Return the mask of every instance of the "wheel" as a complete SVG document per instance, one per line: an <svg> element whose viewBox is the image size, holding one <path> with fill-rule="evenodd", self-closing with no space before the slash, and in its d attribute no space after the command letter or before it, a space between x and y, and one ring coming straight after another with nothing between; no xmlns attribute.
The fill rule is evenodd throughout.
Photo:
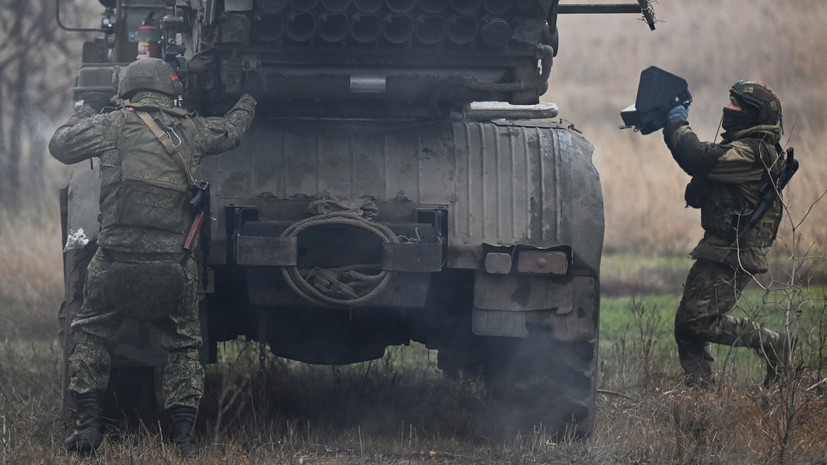
<svg viewBox="0 0 827 465"><path fill-rule="evenodd" d="M484 375L491 402L492 413L501 432L508 434L541 431L560 437L584 437L590 434L594 426L597 367L597 340L569 342L554 340L547 328L529 326L529 335L525 338L488 338L484 363Z"/></svg>

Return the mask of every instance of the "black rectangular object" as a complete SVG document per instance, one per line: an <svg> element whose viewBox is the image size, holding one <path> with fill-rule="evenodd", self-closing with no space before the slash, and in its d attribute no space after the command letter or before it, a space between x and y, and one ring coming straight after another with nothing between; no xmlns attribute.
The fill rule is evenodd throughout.
<svg viewBox="0 0 827 465"><path fill-rule="evenodd" d="M639 130L643 135L651 133L664 127L666 122L666 115L669 110L678 105L683 104L688 105L692 98L686 80L680 77L663 70L655 66L650 66L641 72L639 84L635 103L622 111L621 116L625 124Z"/></svg>

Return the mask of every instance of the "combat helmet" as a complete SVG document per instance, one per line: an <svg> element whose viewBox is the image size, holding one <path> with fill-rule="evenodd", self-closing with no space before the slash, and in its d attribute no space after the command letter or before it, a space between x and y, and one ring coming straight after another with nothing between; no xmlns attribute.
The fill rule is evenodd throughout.
<svg viewBox="0 0 827 465"><path fill-rule="evenodd" d="M128 99L136 92L142 90L156 91L167 95L173 98L183 94L183 86L174 70L169 64L158 58L144 58L131 63L127 67L125 71L121 82L119 95L121 98Z"/></svg>
<svg viewBox="0 0 827 465"><path fill-rule="evenodd" d="M755 81L741 80L736 83L731 87L730 92L738 101L744 110L748 111L752 111L758 115L758 124L776 125L779 124L781 116L781 106L780 101L776 93L768 87Z"/></svg>

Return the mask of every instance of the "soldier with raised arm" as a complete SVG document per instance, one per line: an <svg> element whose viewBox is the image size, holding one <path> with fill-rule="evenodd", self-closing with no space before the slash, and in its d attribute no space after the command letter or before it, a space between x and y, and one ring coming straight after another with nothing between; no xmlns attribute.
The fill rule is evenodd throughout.
<svg viewBox="0 0 827 465"><path fill-rule="evenodd" d="M674 333L687 384L703 386L713 383L710 343L753 348L766 363L765 385L771 384L787 366L797 336L773 331L751 320L728 315L747 284L755 274L766 272L768 268L765 257L775 238L782 216L781 195L776 196L761 220L747 231L743 231L761 199L762 187L776 179L782 164L781 133L781 104L775 92L765 85L751 81L740 81L731 86L728 104L723 109L723 139L721 143L701 142L687 121L688 111L684 105L677 105L668 112L663 134L665 142L679 166L692 177L685 194L688 206L700 209L704 236L691 254L695 261L686 280L683 296L676 314Z"/></svg>
<svg viewBox="0 0 827 465"><path fill-rule="evenodd" d="M101 112L109 103L108 95L97 93L83 94L84 103L66 124L57 129L48 146L52 155L61 162L70 164L96 157L100 158L101 174L99 247L87 270L83 305L71 325L74 345L69 354L70 390L77 408L78 419L74 431L64 442L69 451L89 452L101 445L100 398L109 382L110 357L105 344L127 317L153 322L162 333L162 344L171 356L163 372L164 407L172 414L173 438L183 457L195 452L192 429L203 387L204 371L199 359L199 350L202 343L197 305L197 267L194 259L183 246L192 218L189 207L194 171L203 156L221 153L237 146L252 123L257 100L246 94L222 117L202 117L188 113L173 104L184 89L173 68L161 59L147 58L132 63L125 69L119 95L130 103Z"/></svg>

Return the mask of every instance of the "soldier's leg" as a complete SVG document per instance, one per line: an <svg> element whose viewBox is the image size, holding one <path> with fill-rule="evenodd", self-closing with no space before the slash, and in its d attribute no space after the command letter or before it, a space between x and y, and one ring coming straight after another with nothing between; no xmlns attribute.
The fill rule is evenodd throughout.
<svg viewBox="0 0 827 465"><path fill-rule="evenodd" d="M105 303L103 296L103 280L110 265L99 251L89 264L84 292L84 301L71 326L72 337L74 342L68 357L70 379L69 388L75 401L78 417L73 433L66 439L65 445L69 451L88 452L97 448L102 440L99 406L100 395L106 390L109 380L110 356L104 342L117 330L123 318Z"/></svg>
<svg viewBox="0 0 827 465"><path fill-rule="evenodd" d="M84 292L84 303L70 326L74 343L69 355L70 382L69 388L73 393L82 394L105 391L109 382L110 355L105 345L107 339L111 337L123 321L123 316L108 306L104 299L103 290L103 282L110 264L99 251L92 259L87 269L87 276Z"/></svg>
<svg viewBox="0 0 827 465"><path fill-rule="evenodd" d="M676 341L678 347L679 359L686 377L686 384L694 386L710 385L713 383L712 376L712 364L714 360L710 351L710 344L675 335Z"/></svg>
<svg viewBox="0 0 827 465"><path fill-rule="evenodd" d="M788 366L792 351L797 341L797 336L773 331L754 321L744 318L738 318L726 315L718 319L710 329L710 340L716 343L726 344L736 347L748 347L754 350L767 364L767 368L764 385L768 385L776 381Z"/></svg>
<svg viewBox="0 0 827 465"><path fill-rule="evenodd" d="M204 378L204 369L200 361L200 350L202 341L198 311L197 295L198 289L196 263L191 259L183 264L187 277L187 292L181 306L159 325L163 328L163 345L170 353L170 359L164 370L163 390L165 399L164 406L172 415L173 439L181 455L186 458L197 452L192 431L199 401L203 394Z"/></svg>
<svg viewBox="0 0 827 465"><path fill-rule="evenodd" d="M712 342L729 345L735 347L747 347L752 348L758 351L770 346L780 338L780 334L765 327L752 320L725 315L718 319L709 329L709 337Z"/></svg>
<svg viewBox="0 0 827 465"><path fill-rule="evenodd" d="M709 342L715 342L711 336L710 328L714 326L720 317L732 308L746 283L745 279L737 279L734 271L727 266L698 259L693 265L687 277L683 296L675 317L675 337L678 347L681 364L687 376L687 381L692 384L711 382L712 364L713 358L709 349Z"/></svg>
<svg viewBox="0 0 827 465"><path fill-rule="evenodd" d="M737 347L748 347L753 349L767 362L767 374L764 381L765 386L774 381L787 365L797 338L775 332L766 328L754 321L744 318L738 318L725 314L731 311L750 279L749 275L739 270L734 270L728 266L715 263L698 261L699 276L703 276L711 293L703 299L710 299L706 307L695 312L695 318L686 322L686 327L692 327L694 332L699 335L700 340Z"/></svg>
<svg viewBox="0 0 827 465"><path fill-rule="evenodd" d="M201 334L196 312L195 318L177 319L170 326L175 328L175 334L165 336L166 342L164 346L170 353L170 358L164 369L164 377L163 388L165 400L163 408L168 409L181 406L196 408L203 394L204 370L200 360Z"/></svg>
<svg viewBox="0 0 827 465"><path fill-rule="evenodd" d="M160 325L162 332L162 344L170 353L170 359L164 370L164 392L165 400L164 407L168 409L179 406L190 407L197 407L198 403L203 392L204 369L200 362L200 350L202 342L200 323L198 317L197 294L198 290L196 262L191 259L186 261L184 266L187 278L187 289L184 300L178 309L172 313Z"/></svg>

